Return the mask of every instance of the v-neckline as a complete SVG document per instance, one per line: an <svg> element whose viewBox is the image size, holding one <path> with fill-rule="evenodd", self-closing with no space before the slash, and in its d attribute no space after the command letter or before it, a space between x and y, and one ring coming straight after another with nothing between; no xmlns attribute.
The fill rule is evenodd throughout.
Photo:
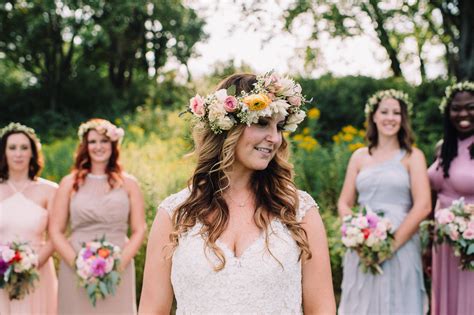
<svg viewBox="0 0 474 315"><path fill-rule="evenodd" d="M237 256L227 243L224 242L219 239L215 243L224 251L228 252L231 256L227 258L231 258L239 260L243 258L246 254L262 240L264 236L264 232L261 232L258 237L251 242L249 244L240 254L241 255Z"/></svg>

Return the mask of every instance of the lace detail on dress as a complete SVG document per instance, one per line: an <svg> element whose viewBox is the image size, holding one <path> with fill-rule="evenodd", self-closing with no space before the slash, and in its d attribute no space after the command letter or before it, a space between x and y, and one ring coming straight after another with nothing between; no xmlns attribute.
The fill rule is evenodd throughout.
<svg viewBox="0 0 474 315"><path fill-rule="evenodd" d="M239 258L219 240L215 244L220 247L226 259L226 264L223 270L218 272L214 271L214 266L219 262L213 251L205 250L204 241L199 232L202 225L198 223L185 234L180 237L179 244L172 257L171 280L177 303L177 314L242 313L275 314L302 314L302 291L301 262L299 258L300 250L286 226L277 219L273 219L268 228L268 245L271 255L266 247L264 236L260 237L244 251ZM165 199L159 207L165 209L171 216L178 205L184 201L189 195L190 191L186 189ZM299 207L297 215L298 220L302 219L308 210L318 206L310 195L302 191L298 191L299 201Z"/></svg>
<svg viewBox="0 0 474 315"><path fill-rule="evenodd" d="M296 215L297 221L301 221L304 217L306 215L307 211L313 207L315 207L318 212L319 212L319 207L317 203L315 201L308 193L304 191L298 190L299 204L300 202L299 207Z"/></svg>
<svg viewBox="0 0 474 315"><path fill-rule="evenodd" d="M179 192L171 195L166 198L159 204L158 208L161 208L167 211L167 212L172 218L174 212L178 206L184 202L189 196L191 192L190 192L189 188L185 188Z"/></svg>

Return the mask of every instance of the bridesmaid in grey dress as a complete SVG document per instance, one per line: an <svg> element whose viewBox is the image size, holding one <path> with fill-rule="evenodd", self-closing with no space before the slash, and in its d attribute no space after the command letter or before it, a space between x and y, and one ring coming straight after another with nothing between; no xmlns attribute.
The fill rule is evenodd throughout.
<svg viewBox="0 0 474 315"><path fill-rule="evenodd" d="M81 125L79 129L80 144L78 148L73 172L62 180L54 201L52 221L49 230L56 249L62 257L59 274L59 314L136 314L135 281L135 272L133 258L142 244L146 231L146 225L144 215L144 201L137 182L134 178L123 172L118 161L119 153L119 144L124 132L106 120L94 119ZM84 288L78 286L78 281L75 272L75 257L83 242L87 242L102 236L122 249L120 267L121 281L114 295L98 301L95 307L90 302ZM66 239L66 232L69 225L71 234ZM126 236L130 227L130 239Z"/></svg>
<svg viewBox="0 0 474 315"><path fill-rule="evenodd" d="M354 251L347 251L343 261L343 276L341 301L339 307L339 314L422 314L427 311L427 297L423 280L420 243L417 233L418 224L429 214L431 208L429 184L425 159L423 154L419 149L412 147L413 141L408 119L411 105L406 94L395 90L379 91L369 99L365 109L368 127L367 134L368 146L355 151L349 162L345 180L338 203L338 210L341 218L351 213L351 209L355 204L357 195L357 204L366 206L375 211L381 210L393 224L395 233L392 257L382 263L383 274L377 275L362 272L359 266L359 257Z"/></svg>

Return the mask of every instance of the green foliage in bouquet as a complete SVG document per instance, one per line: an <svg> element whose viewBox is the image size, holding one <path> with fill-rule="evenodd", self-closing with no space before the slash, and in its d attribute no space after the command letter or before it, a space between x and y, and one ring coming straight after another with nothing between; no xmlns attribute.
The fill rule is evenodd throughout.
<svg viewBox="0 0 474 315"><path fill-rule="evenodd" d="M120 248L106 241L104 235L103 237L83 244L79 252L75 261L76 271L79 281L79 285L85 288L90 301L95 308L97 299L104 299L109 295L115 295L116 290L121 278L118 269L120 262Z"/></svg>

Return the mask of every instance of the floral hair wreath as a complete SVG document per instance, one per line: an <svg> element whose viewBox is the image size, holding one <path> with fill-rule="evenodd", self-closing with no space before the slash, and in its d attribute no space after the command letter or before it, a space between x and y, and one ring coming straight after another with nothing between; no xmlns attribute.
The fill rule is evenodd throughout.
<svg viewBox="0 0 474 315"><path fill-rule="evenodd" d="M0 129L0 138L3 138L4 135L10 132L23 132L29 135L34 139L37 144L39 148L41 148L41 144L40 144L38 136L36 134L34 129L22 124L16 122L12 122L5 126L4 128Z"/></svg>
<svg viewBox="0 0 474 315"><path fill-rule="evenodd" d="M287 117L284 127L285 131L295 131L299 123L303 121L306 115L305 111L301 106L306 102L305 98L301 93L302 91L301 86L292 79L288 77L280 77L272 71L257 77L257 81L254 85L254 88L249 92L242 91L240 96L235 96L235 85L227 89L221 89L213 93L203 97L198 94L192 98L191 97L188 111L192 113L198 120L208 125L215 134L219 134L239 123L249 125L258 122L259 118L264 117L269 117L275 114L280 114Z"/></svg>
<svg viewBox="0 0 474 315"><path fill-rule="evenodd" d="M106 120L98 119L93 119L81 124L78 130L78 138L82 141L84 136L89 130L93 129L102 134L108 137L113 142L117 141L121 142L123 138L125 133L123 129L116 126L110 122Z"/></svg>
<svg viewBox="0 0 474 315"><path fill-rule="evenodd" d="M467 91L472 92L474 93L474 82L466 81L462 81L464 82L459 82L447 87L445 91L445 95L442 100L439 106L439 110L443 113L444 113L446 109L448 104L452 101L452 99L457 92Z"/></svg>
<svg viewBox="0 0 474 315"><path fill-rule="evenodd" d="M365 105L364 111L367 118L372 112L377 104L378 105L382 100L392 98L405 103L407 107L407 111L410 116L412 113L413 107L413 103L409 99L409 95L401 91L393 89L389 89L387 90L382 90L377 92L370 97Z"/></svg>

